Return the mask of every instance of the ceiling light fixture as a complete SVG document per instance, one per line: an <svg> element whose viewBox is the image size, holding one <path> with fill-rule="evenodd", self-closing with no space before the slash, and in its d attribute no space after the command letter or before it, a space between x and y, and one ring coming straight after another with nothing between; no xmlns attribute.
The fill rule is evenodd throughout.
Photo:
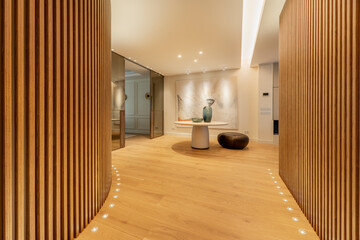
<svg viewBox="0 0 360 240"><path fill-rule="evenodd" d="M286 208L290 211L293 211L293 208L289 207Z"/></svg>
<svg viewBox="0 0 360 240"><path fill-rule="evenodd" d="M98 229L98 227L94 227L90 230L93 232L96 232Z"/></svg>
<svg viewBox="0 0 360 240"><path fill-rule="evenodd" d="M292 220L296 222L298 222L300 220L296 217L292 217Z"/></svg>
<svg viewBox="0 0 360 240"><path fill-rule="evenodd" d="M115 204L110 204L109 207L111 207L111 208L115 206Z"/></svg>
<svg viewBox="0 0 360 240"><path fill-rule="evenodd" d="M307 234L306 233L306 231L302 229L299 229L299 233L303 235Z"/></svg>
<svg viewBox="0 0 360 240"><path fill-rule="evenodd" d="M176 57L181 58L182 58L182 55L180 54Z"/></svg>
<svg viewBox="0 0 360 240"><path fill-rule="evenodd" d="M108 214L103 214L102 218L106 219L108 216Z"/></svg>
<svg viewBox="0 0 360 240"><path fill-rule="evenodd" d="M199 61L196 59L194 59L194 62L197 63Z"/></svg>
<svg viewBox="0 0 360 240"><path fill-rule="evenodd" d="M203 53L203 51L199 51L199 54L202 55Z"/></svg>

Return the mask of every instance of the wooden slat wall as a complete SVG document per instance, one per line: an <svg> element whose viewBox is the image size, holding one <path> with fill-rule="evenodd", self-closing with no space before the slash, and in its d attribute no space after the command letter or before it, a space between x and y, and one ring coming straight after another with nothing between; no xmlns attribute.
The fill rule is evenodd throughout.
<svg viewBox="0 0 360 240"><path fill-rule="evenodd" d="M360 239L359 198L360 185L359 178L359 123L359 105L360 37L359 0L287 0L280 18L280 148L280 174L321 239L356 240Z"/></svg>
<svg viewBox="0 0 360 240"><path fill-rule="evenodd" d="M100 209L109 191L111 183L111 75L110 26L110 0L47 0L1 0L0 5L0 239L8 240L17 239L74 239L86 226Z"/></svg>

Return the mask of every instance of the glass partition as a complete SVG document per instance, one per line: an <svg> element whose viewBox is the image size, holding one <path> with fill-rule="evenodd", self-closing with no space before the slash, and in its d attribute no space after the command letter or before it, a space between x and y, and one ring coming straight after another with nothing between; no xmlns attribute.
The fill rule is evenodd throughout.
<svg viewBox="0 0 360 240"><path fill-rule="evenodd" d="M115 150L125 146L125 127L124 123L125 111L125 59L121 56L113 52L112 55L112 150Z"/></svg>
<svg viewBox="0 0 360 240"><path fill-rule="evenodd" d="M150 78L151 103L151 111L150 136L151 138L155 138L164 135L164 77L161 75L155 72L151 71Z"/></svg>

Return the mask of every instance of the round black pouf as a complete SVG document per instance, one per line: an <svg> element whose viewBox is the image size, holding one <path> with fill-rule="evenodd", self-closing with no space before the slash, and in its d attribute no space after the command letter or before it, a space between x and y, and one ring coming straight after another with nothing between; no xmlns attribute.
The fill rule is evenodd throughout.
<svg viewBox="0 0 360 240"><path fill-rule="evenodd" d="M243 149L247 146L249 142L249 138L247 135L239 133L233 132L227 132L223 133L220 133L217 138L218 141L221 146L225 148L232 149Z"/></svg>

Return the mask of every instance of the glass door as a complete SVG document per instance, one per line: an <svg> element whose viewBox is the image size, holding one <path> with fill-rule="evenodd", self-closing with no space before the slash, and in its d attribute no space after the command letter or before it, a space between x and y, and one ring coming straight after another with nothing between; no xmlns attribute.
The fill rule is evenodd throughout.
<svg viewBox="0 0 360 240"><path fill-rule="evenodd" d="M161 75L155 72L151 71L150 76L150 82L151 104L150 127L150 139L155 138L164 135L164 77Z"/></svg>
<svg viewBox="0 0 360 240"><path fill-rule="evenodd" d="M125 59L121 56L113 52L112 53L112 150L116 150L125 146Z"/></svg>

